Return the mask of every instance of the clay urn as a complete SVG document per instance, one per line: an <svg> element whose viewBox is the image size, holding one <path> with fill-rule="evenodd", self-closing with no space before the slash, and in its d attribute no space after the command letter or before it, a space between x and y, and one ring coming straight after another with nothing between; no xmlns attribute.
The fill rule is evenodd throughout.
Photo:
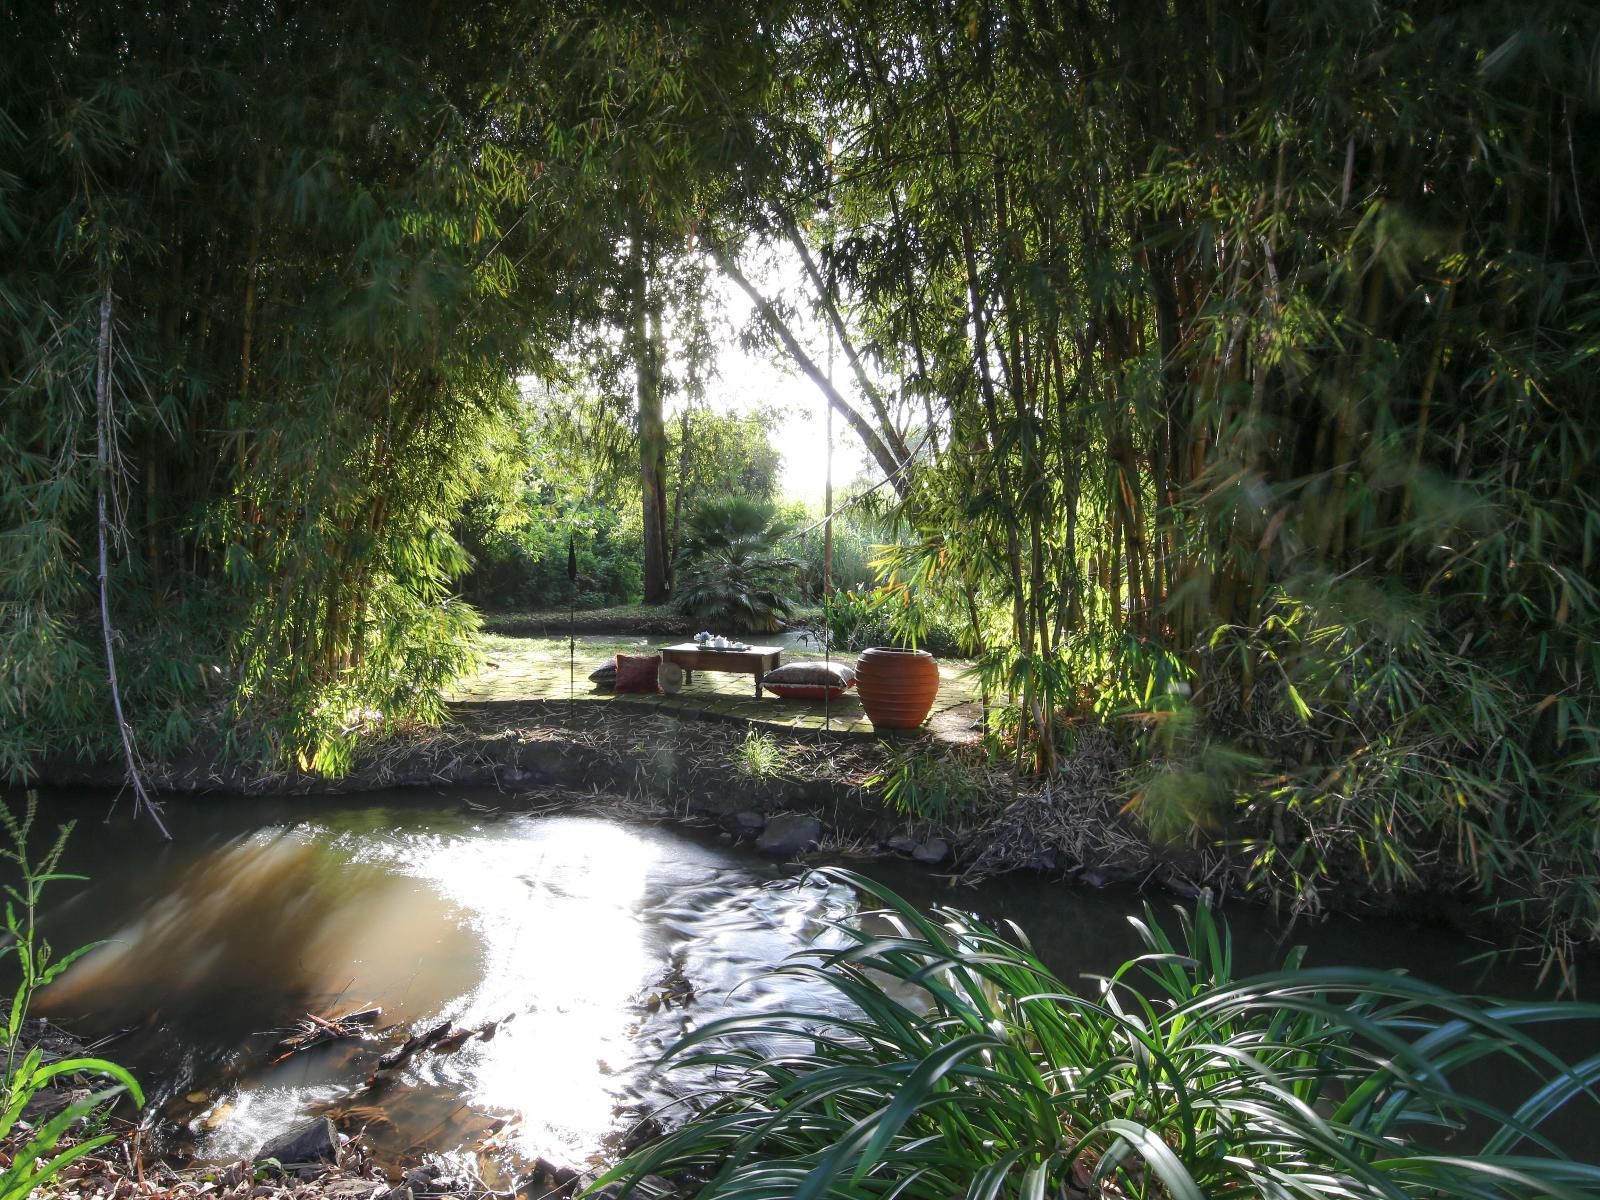
<svg viewBox="0 0 1600 1200"><path fill-rule="evenodd" d="M856 686L867 715L877 729L914 729L924 721L932 707L939 683L939 672L935 658L925 651L873 646L859 656L856 666Z"/></svg>

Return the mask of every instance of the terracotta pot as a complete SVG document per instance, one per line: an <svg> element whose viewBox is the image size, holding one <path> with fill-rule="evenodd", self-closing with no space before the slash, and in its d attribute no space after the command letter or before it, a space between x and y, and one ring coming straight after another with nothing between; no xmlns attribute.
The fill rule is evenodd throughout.
<svg viewBox="0 0 1600 1200"><path fill-rule="evenodd" d="M928 652L885 647L872 647L861 653L856 665L856 687L870 720L876 728L909 729L918 727L927 716L934 702L939 682L937 662Z"/></svg>

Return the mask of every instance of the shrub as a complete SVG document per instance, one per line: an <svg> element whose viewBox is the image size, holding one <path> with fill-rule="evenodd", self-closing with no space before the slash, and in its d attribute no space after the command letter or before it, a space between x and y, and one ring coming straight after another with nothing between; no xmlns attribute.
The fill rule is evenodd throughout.
<svg viewBox="0 0 1600 1200"><path fill-rule="evenodd" d="M853 589L836 591L824 604L824 619L830 642L835 648L859 651L875 645L926 649L937 656L956 657L963 655L962 636L956 629L932 615L903 588L873 589L860 585Z"/></svg>
<svg viewBox="0 0 1600 1200"><path fill-rule="evenodd" d="M837 1011L754 1013L710 1023L684 1037L663 1060L678 1072L696 1072L700 1110L688 1123L636 1152L604 1177L643 1197L684 1185L699 1197L872 1197L943 1200L953 1196L1270 1197L1343 1198L1583 1196L1600 1186L1600 1167L1572 1161L1539 1130L1549 1117L1600 1077L1600 1055L1570 1067L1539 1046L1523 1028L1531 1023L1600 1016L1597 1006L1565 1002L1501 1004L1464 998L1397 973L1342 968L1302 969L1298 950L1280 973L1235 981L1229 937L1205 906L1183 917L1181 949L1148 914L1134 923L1149 950L1083 996L1054 976L1029 950L962 913L939 909L931 917L859 876L832 872L889 906L871 926L844 930L854 943L844 950L810 951L780 969L838 992ZM1495 1080L1497 1101L1526 1086L1526 1099L1503 1106L1455 1087L1452 1077L1469 1068Z"/></svg>
<svg viewBox="0 0 1600 1200"><path fill-rule="evenodd" d="M835 519L833 531L833 555L831 582L836 591L870 587L875 581L875 572L872 566L873 544L865 532L846 520ZM799 574L800 588L805 596L819 601L823 594L824 560L826 541L824 530L820 528L810 528L793 546L801 564ZM795 519L807 526L813 525L817 518L796 505Z"/></svg>

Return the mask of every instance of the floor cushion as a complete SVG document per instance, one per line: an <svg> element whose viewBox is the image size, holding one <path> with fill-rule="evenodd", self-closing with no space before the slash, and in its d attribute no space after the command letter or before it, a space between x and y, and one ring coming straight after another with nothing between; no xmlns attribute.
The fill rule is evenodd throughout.
<svg viewBox="0 0 1600 1200"><path fill-rule="evenodd" d="M765 674L761 680L762 688L784 698L815 700L839 698L854 684L854 667L846 663L796 662L783 665Z"/></svg>
<svg viewBox="0 0 1600 1200"><path fill-rule="evenodd" d="M588 679L601 690L608 690L614 687L616 676L616 662L612 660L599 665L588 675Z"/></svg>
<svg viewBox="0 0 1600 1200"><path fill-rule="evenodd" d="M660 655L637 656L618 654L615 659L616 673L614 687L615 693L655 693L659 690L658 673L662 660Z"/></svg>

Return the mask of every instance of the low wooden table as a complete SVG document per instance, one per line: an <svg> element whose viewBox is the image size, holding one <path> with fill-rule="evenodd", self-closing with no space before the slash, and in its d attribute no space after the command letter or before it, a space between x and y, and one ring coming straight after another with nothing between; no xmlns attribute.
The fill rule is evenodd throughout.
<svg viewBox="0 0 1600 1200"><path fill-rule="evenodd" d="M765 673L779 666L782 648L770 646L752 646L745 650L716 650L703 648L699 643L690 642L659 648L664 661L674 663L685 671L685 684L692 682L694 670L734 673L749 673L754 675L756 698L762 697L762 680Z"/></svg>

